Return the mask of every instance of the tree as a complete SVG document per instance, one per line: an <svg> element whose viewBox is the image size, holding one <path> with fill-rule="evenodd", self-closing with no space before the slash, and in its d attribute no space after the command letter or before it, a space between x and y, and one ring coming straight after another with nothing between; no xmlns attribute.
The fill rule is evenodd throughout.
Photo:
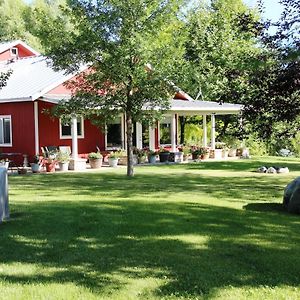
<svg viewBox="0 0 300 300"><path fill-rule="evenodd" d="M200 95L203 100L245 104L248 99L247 95L251 88L249 82L249 75L256 69L257 65L258 59L262 51L257 45L257 38L259 31L256 25L259 18L256 12L248 7L240 0L215 0L208 4L200 4L193 14L190 17L187 24L188 36L186 47L186 57L190 64L190 70L189 74L190 84L190 92L195 97ZM223 137L230 127L230 123L236 122L235 116L223 116L217 119L222 120L218 125L219 132ZM236 135L238 126L231 126L236 130L228 132Z"/></svg>
<svg viewBox="0 0 300 300"><path fill-rule="evenodd" d="M267 55L260 58L263 62L260 67L251 75L251 83L254 88L249 97L245 112L248 119L251 119L254 129L261 137L266 139L275 138L279 142L283 137L293 137L299 131L300 127L300 64L299 65L300 43L299 27L300 21L300 2L295 0L283 0L279 2L283 5L283 12L279 21L273 23L268 20L261 23L263 30L260 36L261 40L261 44L266 50ZM260 1L261 8L263 8L263 1ZM272 26L272 31L269 30Z"/></svg>
<svg viewBox="0 0 300 300"><path fill-rule="evenodd" d="M64 16L52 19L45 15L39 14L40 19L44 25L40 35L47 53L53 60L56 68L63 69L70 73L78 70L81 64L90 64L90 69L70 84L74 93L71 99L57 107L56 113L62 116L73 114L81 114L95 122L103 124L121 113L125 113L127 129L127 154L128 158L127 171L127 176L133 176L133 156L132 127L134 122L155 119L161 110L168 108L172 94L172 81L177 77L172 77L184 53L180 40L175 37L182 23L178 20L179 8L183 1L179 0L153 1L139 0L83 1L76 0L67 2L69 6L64 9ZM65 25L65 17L69 20L73 30L61 31L61 26Z"/></svg>

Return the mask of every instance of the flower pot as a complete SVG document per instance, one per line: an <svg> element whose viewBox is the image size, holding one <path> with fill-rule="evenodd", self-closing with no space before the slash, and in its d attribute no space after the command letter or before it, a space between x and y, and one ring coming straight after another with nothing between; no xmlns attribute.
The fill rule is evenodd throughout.
<svg viewBox="0 0 300 300"><path fill-rule="evenodd" d="M25 168L18 168L18 174L22 175L27 174L27 169Z"/></svg>
<svg viewBox="0 0 300 300"><path fill-rule="evenodd" d="M99 158L95 159L89 159L89 163L91 168L94 169L101 168L102 164L102 158Z"/></svg>
<svg viewBox="0 0 300 300"><path fill-rule="evenodd" d="M156 155L149 155L148 158L148 162L151 164L155 164L156 162L156 157L157 159Z"/></svg>
<svg viewBox="0 0 300 300"><path fill-rule="evenodd" d="M69 162L59 162L59 165L60 171L68 171Z"/></svg>
<svg viewBox="0 0 300 300"><path fill-rule="evenodd" d="M201 157L202 160L206 160L209 159L210 155L210 153L204 153L206 154L202 154Z"/></svg>
<svg viewBox="0 0 300 300"><path fill-rule="evenodd" d="M9 161L3 161L1 162L0 163L0 167L5 167L7 170L9 166Z"/></svg>
<svg viewBox="0 0 300 300"><path fill-rule="evenodd" d="M230 149L229 148L228 155L230 157L236 157L237 150L234 148Z"/></svg>
<svg viewBox="0 0 300 300"><path fill-rule="evenodd" d="M138 164L141 164L146 162L146 156L141 156L137 158L138 162Z"/></svg>
<svg viewBox="0 0 300 300"><path fill-rule="evenodd" d="M37 163L31 163L31 167L32 173L39 173L40 171L40 165Z"/></svg>
<svg viewBox="0 0 300 300"><path fill-rule="evenodd" d="M118 160L120 159L116 158L108 158L108 162L110 167L117 167L118 164Z"/></svg>
<svg viewBox="0 0 300 300"><path fill-rule="evenodd" d="M127 165L127 156L120 156L118 163L121 165Z"/></svg>
<svg viewBox="0 0 300 300"><path fill-rule="evenodd" d="M192 153L192 158L193 160L197 160L201 158L201 155L194 153Z"/></svg>
<svg viewBox="0 0 300 300"><path fill-rule="evenodd" d="M167 162L169 159L170 153L168 152L163 152L159 154L160 162Z"/></svg>
<svg viewBox="0 0 300 300"><path fill-rule="evenodd" d="M46 172L55 172L55 162L49 162L45 163L46 167Z"/></svg>
<svg viewBox="0 0 300 300"><path fill-rule="evenodd" d="M222 159L223 157L223 149L215 149L214 152L214 159Z"/></svg>

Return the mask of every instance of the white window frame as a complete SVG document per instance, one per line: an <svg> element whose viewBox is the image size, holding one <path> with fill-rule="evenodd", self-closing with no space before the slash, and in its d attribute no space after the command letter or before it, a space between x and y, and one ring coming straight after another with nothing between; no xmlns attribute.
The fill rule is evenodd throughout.
<svg viewBox="0 0 300 300"><path fill-rule="evenodd" d="M11 115L0 115L0 118L7 119L11 120L10 121L10 142L9 144L5 143L7 144L1 144L0 142L0 146L3 147L12 147L12 143L13 145L12 140L13 140L12 133L12 119Z"/></svg>
<svg viewBox="0 0 300 300"><path fill-rule="evenodd" d="M17 47L13 47L10 49L10 53L12 57L18 57L19 53L18 48ZM15 53L12 52L16 51L15 52Z"/></svg>
<svg viewBox="0 0 300 300"><path fill-rule="evenodd" d="M125 127L124 120L124 116L123 114L119 116L120 120L121 130L121 145L118 147L108 147L107 144L107 124L105 124L105 150L109 151L112 150L124 150L126 149L125 144L126 144L125 137Z"/></svg>
<svg viewBox="0 0 300 300"><path fill-rule="evenodd" d="M60 139L66 140L64 139L72 139L72 135L62 135L62 124L63 126L61 119L59 119L59 129ZM84 120L82 116L80 116L79 118L78 116L78 120L80 117L81 131L81 135L77 135L78 139L84 139ZM71 127L71 123L69 126Z"/></svg>

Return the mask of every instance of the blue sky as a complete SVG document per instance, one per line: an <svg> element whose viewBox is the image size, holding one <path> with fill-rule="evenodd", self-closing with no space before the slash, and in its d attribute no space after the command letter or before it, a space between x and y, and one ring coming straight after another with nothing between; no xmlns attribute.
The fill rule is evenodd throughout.
<svg viewBox="0 0 300 300"><path fill-rule="evenodd" d="M273 21L277 21L279 18L282 11L281 5L278 2L278 0L264 0L265 11L264 18L269 19L270 19ZM246 4L254 8L257 3L257 0L243 0Z"/></svg>
<svg viewBox="0 0 300 300"><path fill-rule="evenodd" d="M272 20L275 21L279 19L281 12L281 7L277 0L264 0L266 10L264 16L264 17ZM245 3L250 6L253 7L257 4L257 0L243 0L244 2ZM31 3L33 1L31 0L23 0L27 3Z"/></svg>

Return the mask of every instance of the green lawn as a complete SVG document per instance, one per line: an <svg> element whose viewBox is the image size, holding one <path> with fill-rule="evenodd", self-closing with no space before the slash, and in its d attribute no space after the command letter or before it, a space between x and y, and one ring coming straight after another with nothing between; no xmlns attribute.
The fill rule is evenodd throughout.
<svg viewBox="0 0 300 300"><path fill-rule="evenodd" d="M145 166L135 168L136 175L132 180L126 177L124 168L102 170L88 173L48 174L9 177L11 220L0 225L0 299L223 299L300 299L300 216L286 214L280 205L284 188L288 182L300 175L300 163L295 159L262 158L227 162L209 162L186 165ZM292 171L288 174L275 175L254 173L255 169L263 164L288 166Z"/></svg>

